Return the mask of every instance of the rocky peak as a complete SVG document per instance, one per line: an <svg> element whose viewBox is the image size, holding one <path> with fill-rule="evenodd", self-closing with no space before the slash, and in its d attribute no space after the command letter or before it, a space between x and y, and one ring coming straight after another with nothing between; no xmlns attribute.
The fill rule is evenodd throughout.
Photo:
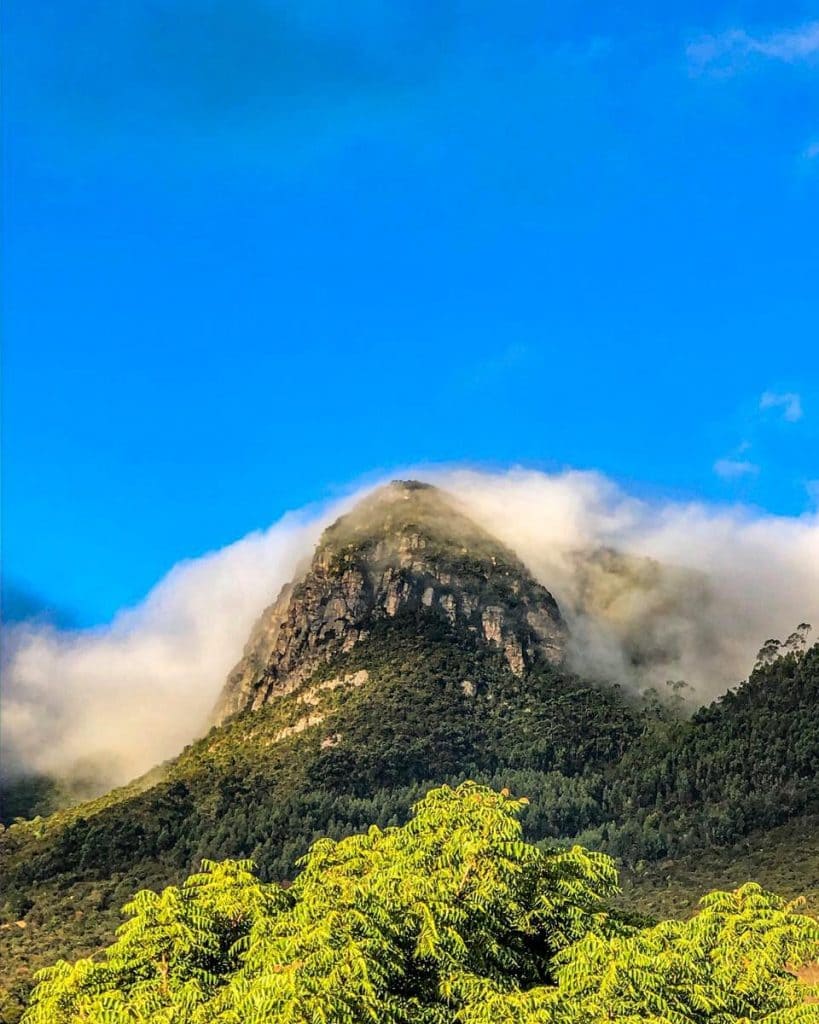
<svg viewBox="0 0 819 1024"><path fill-rule="evenodd" d="M565 627L553 595L536 582L515 554L466 516L453 497L432 485L411 481L395 481L376 490L324 531L308 571L299 579L285 586L275 603L265 610L252 632L242 658L228 679L216 709L217 722L238 711L257 707L296 688L322 664L367 638L375 622L407 613L438 615L503 651L512 671L521 676L537 657L560 661L565 644Z"/></svg>

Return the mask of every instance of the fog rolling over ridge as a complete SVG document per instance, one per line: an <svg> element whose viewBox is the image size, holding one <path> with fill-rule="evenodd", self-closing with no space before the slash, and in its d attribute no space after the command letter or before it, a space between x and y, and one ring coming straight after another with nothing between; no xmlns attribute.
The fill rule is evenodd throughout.
<svg viewBox="0 0 819 1024"><path fill-rule="evenodd" d="M557 599L571 630L570 659L580 673L640 689L684 678L701 702L709 700L748 674L759 646L769 636L785 637L799 622L819 620L819 516L777 517L738 507L637 499L600 474L585 472L544 473L524 470L500 472L449 469L400 472L444 487L460 501L465 512L514 550ZM108 627L73 632L36 624L11 625L6 631L1 714L4 771L39 771L66 775L85 762L104 774L104 784L122 783L172 755L202 731L224 680L239 657L256 618L308 559L322 529L363 495L363 489L330 506L289 515L271 527L199 559L179 563L136 607L120 613Z"/></svg>
<svg viewBox="0 0 819 1024"><path fill-rule="evenodd" d="M521 470L498 475L454 471L448 482L478 521L515 549L534 574L553 591L570 626L572 667L582 673L641 688L683 678L693 689L697 701L708 701L749 674L758 648L768 636L786 637L800 621L816 622L819 612L819 516L815 513L799 517L775 517L739 507L715 506L703 503L651 502L635 498L599 473L571 472L553 475Z"/></svg>

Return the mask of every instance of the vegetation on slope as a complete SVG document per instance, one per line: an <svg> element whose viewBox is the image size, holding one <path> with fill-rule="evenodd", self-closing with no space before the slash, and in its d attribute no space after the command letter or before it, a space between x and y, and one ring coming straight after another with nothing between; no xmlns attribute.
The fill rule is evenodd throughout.
<svg viewBox="0 0 819 1024"><path fill-rule="evenodd" d="M819 918L819 814L798 816L782 826L753 832L730 846L709 848L675 858L643 863L622 872L623 904L651 918L686 915L694 910L697 894L709 888L734 889L748 879L763 881L765 886L790 899L804 899L806 911Z"/></svg>
<svg viewBox="0 0 819 1024"><path fill-rule="evenodd" d="M741 688L684 722L663 701L635 699L613 687L594 688L543 663L522 679L513 675L500 652L435 617L404 616L374 628L371 637L318 671L302 687L255 712L238 715L184 751L178 759L147 778L84 805L8 829L2 836L4 909L0 937L9 1020L14 1020L34 969L56 958L89 952L112 937L118 907L138 885L160 888L183 877L203 859L252 857L264 882L293 879L295 862L320 835L339 840L374 823L381 828L403 824L412 805L434 785L459 783L465 778L527 794L531 800L523 819L527 837L536 842L573 837L625 860L631 898L639 891L650 909L682 903L678 878L663 863L696 863L691 854L757 843L754 832L818 810L819 728L819 647L763 665ZM762 870L742 874L771 884L765 863ZM702 872L695 878L700 891L712 884Z"/></svg>

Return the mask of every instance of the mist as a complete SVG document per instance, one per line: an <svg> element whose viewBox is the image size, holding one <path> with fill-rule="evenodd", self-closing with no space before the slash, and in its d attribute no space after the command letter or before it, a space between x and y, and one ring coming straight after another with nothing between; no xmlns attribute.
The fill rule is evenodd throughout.
<svg viewBox="0 0 819 1024"><path fill-rule="evenodd" d="M570 471L554 474L523 470L498 472L440 468L433 471L402 471L449 489L470 515L513 549L557 599L571 629L570 663L585 675L640 689L683 678L697 702L709 701L748 675L759 647L769 636L786 637L800 621L819 622L819 516L778 517L745 508L636 498L600 473ZM5 773L40 772L61 776L90 768L105 786L125 782L175 754L207 727L208 717L225 678L240 656L254 621L306 561L323 528L369 490L369 486L330 506L293 512L263 532L254 533L218 551L176 565L136 607L121 612L110 625L90 630L70 630L31 621L6 627L0 726Z"/></svg>
<svg viewBox="0 0 819 1024"><path fill-rule="evenodd" d="M685 680L691 704L709 702L748 676L757 652L768 637L786 638L800 622L819 622L819 514L783 518L740 506L639 499L599 473L571 471L550 475L521 469L495 474L457 470L442 476L440 482L460 498L473 517L516 551L537 578L554 594L570 627L569 658L573 668L585 676L619 683L641 691L649 687L663 688L668 681Z"/></svg>
<svg viewBox="0 0 819 1024"><path fill-rule="evenodd" d="M137 606L120 612L109 625L87 630L64 630L38 620L4 627L0 735L3 775L40 772L60 777L75 776L99 778L99 789L127 781L174 755L207 728L213 705L227 674L239 658L254 622L311 552L323 528L346 509L348 502L341 501L329 507L288 514L265 531L255 532L222 549L176 565Z"/></svg>

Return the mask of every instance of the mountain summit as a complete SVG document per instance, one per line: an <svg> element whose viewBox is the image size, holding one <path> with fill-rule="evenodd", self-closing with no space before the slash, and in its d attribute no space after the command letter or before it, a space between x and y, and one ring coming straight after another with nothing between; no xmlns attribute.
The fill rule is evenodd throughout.
<svg viewBox="0 0 819 1024"><path fill-rule="evenodd" d="M291 691L320 666L368 637L375 623L409 614L436 615L502 651L512 671L519 676L539 658L555 663L562 659L566 630L556 601L510 550L471 520L448 493L426 483L398 480L376 490L328 528L322 536L308 571L299 579L285 586L275 603L266 609L253 629L242 658L230 674L215 710L216 722L240 711L255 708Z"/></svg>

